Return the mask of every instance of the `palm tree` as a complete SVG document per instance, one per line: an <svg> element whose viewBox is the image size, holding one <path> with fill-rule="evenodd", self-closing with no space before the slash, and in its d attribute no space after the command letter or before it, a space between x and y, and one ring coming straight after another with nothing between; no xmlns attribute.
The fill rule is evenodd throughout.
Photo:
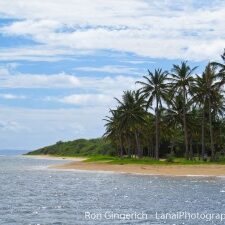
<svg viewBox="0 0 225 225"><path fill-rule="evenodd" d="M174 93L179 93L182 95L183 105L183 124L185 143L185 157L188 159L189 152L188 147L188 137L187 122L186 118L187 108L187 102L188 96L190 93L190 89L193 85L194 79L192 76L192 75L194 71L197 67L192 68L187 65L187 62L181 62L181 65L173 65L170 81L171 79L172 83L171 83L173 87Z"/></svg>
<svg viewBox="0 0 225 225"><path fill-rule="evenodd" d="M222 91L221 88L223 84L224 83L220 81L222 80L218 80L219 74L216 74L216 67L209 63L206 67L205 72L204 70L203 76L205 80L206 86L206 99L208 107L209 127L210 135L210 139L211 157L213 161L215 158L215 150L213 132L213 127L212 120L213 120L212 116L212 112L213 110L220 100L221 92Z"/></svg>
<svg viewBox="0 0 225 225"><path fill-rule="evenodd" d="M143 80L135 82L140 85L139 91L125 91L121 100L116 99L119 105L113 110L109 110L111 114L106 118L106 131L105 136L110 139L112 143L117 145L118 151L121 157L126 153L128 156L137 155L142 158L142 155L154 156L157 160L162 155L166 154L170 151L179 154L175 147L185 146L185 155L187 159L191 159L197 151L200 159L200 145L201 147L201 156L203 159L207 148L211 150L211 159L214 160L216 151L221 150L225 152L225 146L224 142L225 138L225 125L224 112L225 110L223 85L225 85L225 50L222 56L222 63L209 63L206 67L202 75L196 75L196 79L192 75L196 67L192 68L185 61L178 65L173 65L170 75L165 71L158 69L152 72L148 71L148 75L144 76ZM161 142L165 147L164 152L159 152Z"/></svg>
<svg viewBox="0 0 225 225"><path fill-rule="evenodd" d="M143 127L142 131L144 135L143 136L143 140L147 149L147 156L152 157L154 157L154 151L155 153L154 145L155 127L155 118L153 114L149 112L148 111L145 119L146 123L146 126Z"/></svg>
<svg viewBox="0 0 225 225"><path fill-rule="evenodd" d="M122 101L116 98L116 99L119 104L118 110L119 114L119 124L120 130L126 130L130 132L134 133L137 147L137 154L139 158L141 158L143 154L142 149L140 143L140 134L141 126L144 126L145 122L146 111L144 109L145 103L144 98L140 95L139 91L125 91L122 97Z"/></svg>
<svg viewBox="0 0 225 225"><path fill-rule="evenodd" d="M198 144L200 137L201 131L202 130L198 128L201 128L201 120L199 120L201 114L200 113L199 109L195 106L193 107L191 107L191 109L187 114L187 124L189 139L189 148L190 146L189 153L189 159L192 160L193 160L194 153L193 148L193 144L195 141L196 145L195 143L196 148L198 148ZM192 100L190 100L190 104L192 104ZM198 151L198 157L199 155L199 149Z"/></svg>
<svg viewBox="0 0 225 225"><path fill-rule="evenodd" d="M207 90L206 81L206 77L204 73L203 74L202 76L197 75L193 88L192 87L193 101L200 107L201 115L201 158L204 159L205 155L205 124L206 106Z"/></svg>
<svg viewBox="0 0 225 225"><path fill-rule="evenodd" d="M171 153L176 143L182 143L181 138L183 138L182 128L183 124L183 98L181 94L179 92L176 96L175 94L172 98L171 95L173 93L170 93L170 96L167 103L168 105L168 107L165 112L164 120L168 130L170 130L170 134L169 134L171 145ZM187 103L190 104L190 103L191 102Z"/></svg>
<svg viewBox="0 0 225 225"><path fill-rule="evenodd" d="M135 82L141 85L140 91L143 95L147 102L146 107L148 108L153 105L153 101L156 104L155 109L156 122L155 125L155 135L156 133L155 140L155 158L159 160L159 131L160 111L161 107L162 109L162 104L167 98L168 91L168 87L166 83L167 75L168 74L166 71L162 71L162 69L157 69L153 73L148 70L148 76L143 76L146 82L140 81Z"/></svg>
<svg viewBox="0 0 225 225"><path fill-rule="evenodd" d="M122 130L120 129L119 118L119 111L117 110L112 110L110 109L111 116L106 116L106 118L104 119L106 122L105 126L106 130L106 131L103 136L104 137L108 138L117 145L119 150L118 151L121 158L123 156L123 152L122 135Z"/></svg>

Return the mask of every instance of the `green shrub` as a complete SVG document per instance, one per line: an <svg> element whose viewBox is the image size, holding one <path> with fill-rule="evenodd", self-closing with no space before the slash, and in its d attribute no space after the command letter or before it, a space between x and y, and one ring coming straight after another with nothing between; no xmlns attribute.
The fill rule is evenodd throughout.
<svg viewBox="0 0 225 225"><path fill-rule="evenodd" d="M166 160L166 162L171 163L173 163L175 159L174 154L168 154Z"/></svg>

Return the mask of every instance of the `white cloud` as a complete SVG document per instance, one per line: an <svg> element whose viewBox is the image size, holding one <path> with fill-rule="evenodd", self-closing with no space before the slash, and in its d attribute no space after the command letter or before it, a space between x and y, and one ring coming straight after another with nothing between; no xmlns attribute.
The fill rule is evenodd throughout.
<svg viewBox="0 0 225 225"><path fill-rule="evenodd" d="M105 106L105 104L110 104L108 103L112 102L112 96L108 95L100 94L75 94L67 96L66 96L58 100L63 103L79 105L85 105L92 106L101 105Z"/></svg>
<svg viewBox="0 0 225 225"><path fill-rule="evenodd" d="M133 64L134 64L134 65L147 63L150 64L155 64L156 62L155 61L151 61L137 60L126 60L122 62Z"/></svg>
<svg viewBox="0 0 225 225"><path fill-rule="evenodd" d="M0 79L2 76L6 76L10 74L9 70L6 68L1 68L0 66Z"/></svg>
<svg viewBox="0 0 225 225"><path fill-rule="evenodd" d="M135 53L142 56L166 58L172 59L177 58L183 58L195 60L206 60L218 58L225 45L225 32L224 27L225 19L224 15L225 5L224 1L215 1L213 5L209 1L198 3L192 0L186 1L179 1L175 2L171 0L164 1L130 0L118 1L120 0L96 0L92 1L86 0L81 1L77 0L59 1L46 0L44 5L41 1L11 0L11 2L0 0L0 13L6 17L20 19L10 25L3 26L0 30L4 35L18 35L29 36L35 41L44 44L48 48L52 55L55 50L55 55L60 55L58 51L62 51L64 55L70 54L81 51L111 50ZM27 54L27 58L32 58L32 55ZM40 48L46 55L44 48ZM16 53L8 52L9 55Z"/></svg>
<svg viewBox="0 0 225 225"><path fill-rule="evenodd" d="M58 61L64 59L65 59L71 55L72 55L72 51L68 49L57 48L50 48L49 46L45 45L41 45L41 46L25 47L5 48L1 48L0 53L0 60L3 61L20 60L39 61L46 61L50 62L53 61ZM81 51L80 54L82 53Z"/></svg>
<svg viewBox="0 0 225 225"><path fill-rule="evenodd" d="M105 65L107 66L95 67L78 67L73 70L77 71L94 72L99 72L115 74L125 74L129 75L136 74L140 74L140 72L138 72L137 68L133 68L124 66L114 65Z"/></svg>
<svg viewBox="0 0 225 225"><path fill-rule="evenodd" d="M15 121L0 121L0 130L14 132L19 132L24 131L29 132L29 129L26 127Z"/></svg>
<svg viewBox="0 0 225 225"><path fill-rule="evenodd" d="M136 87L135 81L138 79L133 77L121 76L111 77L107 77L100 78L96 77L85 77L79 78L80 86L76 90L82 93L78 93L62 96L48 96L44 99L47 101L60 102L66 104L79 106L86 107L97 107L101 106L107 109L115 106L116 100L115 102L114 97L120 97L124 90L128 90L135 89Z"/></svg>
<svg viewBox="0 0 225 225"><path fill-rule="evenodd" d="M26 99L27 97L23 95L16 95L8 93L4 93L6 94L0 94L0 98L6 99L9 100L22 99Z"/></svg>
<svg viewBox="0 0 225 225"><path fill-rule="evenodd" d="M123 75L98 77L90 76L84 76L80 77L75 75L67 74L63 72L58 74L27 74L19 73L15 70L10 72L7 68L1 67L5 71L4 76L0 77L1 87L6 88L58 88L58 89L62 88L66 88L80 90L85 97L86 94L93 93L104 94L115 96L123 90L132 89L136 88L135 81L141 77L139 76L125 76ZM129 75L128 70L133 71L133 69L122 67L121 72L126 70ZM114 73L119 72L117 66L114 70ZM111 67L103 67L105 72ZM96 68L97 70L100 69L101 70L103 68Z"/></svg>
<svg viewBox="0 0 225 225"><path fill-rule="evenodd" d="M47 75L43 74L39 75L31 74L19 74L11 75L7 76L2 79L0 79L1 83L1 87L8 88L72 88L76 87L80 85L80 83L79 79L74 76L65 74L66 73L61 73L59 74Z"/></svg>
<svg viewBox="0 0 225 225"><path fill-rule="evenodd" d="M86 77L80 78L84 88L89 88L101 93L112 94L113 96L117 96L118 92L120 92L123 90L131 89L135 89L136 88L135 81L141 77L120 76L110 77L111 76L107 76L102 78L100 77L96 77L88 78Z"/></svg>
<svg viewBox="0 0 225 225"><path fill-rule="evenodd" d="M8 33L11 35L24 35L39 34L52 32L56 30L58 27L59 29L61 25L59 22L52 20L38 20L40 21L24 20L26 21L21 21L13 23L11 26L3 27L1 30L2 32L7 34Z"/></svg>

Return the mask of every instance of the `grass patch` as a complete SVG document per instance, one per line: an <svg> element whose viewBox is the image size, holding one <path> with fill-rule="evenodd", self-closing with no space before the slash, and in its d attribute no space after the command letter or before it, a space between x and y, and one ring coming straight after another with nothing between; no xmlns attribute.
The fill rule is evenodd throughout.
<svg viewBox="0 0 225 225"><path fill-rule="evenodd" d="M90 162L105 163L122 165L125 164L132 164L151 165L209 165L218 164L225 165L225 160L216 162L205 161L199 160L197 158L193 160L187 160L184 158L174 158L171 162L164 159L158 160L156 160L152 158L146 157L141 159L133 158L122 158L109 156L95 155L96 156L91 156L84 162Z"/></svg>

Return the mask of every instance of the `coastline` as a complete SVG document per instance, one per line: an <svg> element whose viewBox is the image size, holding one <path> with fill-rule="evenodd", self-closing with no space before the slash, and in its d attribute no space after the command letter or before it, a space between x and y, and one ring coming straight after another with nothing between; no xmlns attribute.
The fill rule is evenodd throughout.
<svg viewBox="0 0 225 225"><path fill-rule="evenodd" d="M86 160L88 158L82 157L74 157L62 156L46 155L21 155L24 157L37 159L41 159L56 160L67 160L67 161L69 160L78 162Z"/></svg>
<svg viewBox="0 0 225 225"><path fill-rule="evenodd" d="M113 164L101 162L98 163L94 162L83 162L88 158L82 157L66 157L62 156L42 155L22 155L25 157L37 159L60 160L65 160L65 164L53 165L49 166L48 168L52 169L73 171L80 170L78 171L107 172L122 173L133 174L146 175L169 176L197 176L210 177L225 176L225 165L212 164L210 165L162 165L128 164Z"/></svg>
<svg viewBox="0 0 225 225"><path fill-rule="evenodd" d="M124 164L124 165L104 163L92 163L88 162L76 161L77 162L72 162L64 164L50 166L49 168L53 169L72 170L76 170L106 172L125 173L132 174L149 175L172 176L210 176L214 177L219 176L225 176L225 165L151 165L129 164Z"/></svg>

